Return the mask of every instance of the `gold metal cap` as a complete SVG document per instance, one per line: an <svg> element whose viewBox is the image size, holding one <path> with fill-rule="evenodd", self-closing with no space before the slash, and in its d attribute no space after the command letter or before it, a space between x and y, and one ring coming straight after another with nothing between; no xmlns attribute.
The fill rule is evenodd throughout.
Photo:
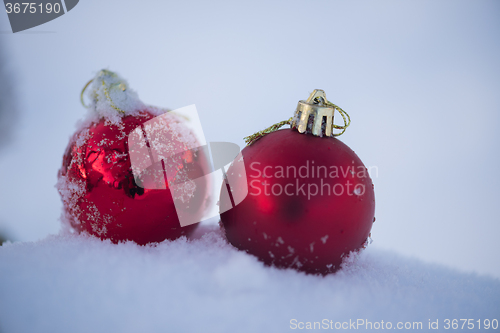
<svg viewBox="0 0 500 333"><path fill-rule="evenodd" d="M307 100L299 100L292 122L291 126L296 129L301 133L310 133L317 136L332 136L333 125L335 106L326 99L326 95L324 91L316 88L311 94Z"/></svg>
<svg viewBox="0 0 500 333"><path fill-rule="evenodd" d="M275 131L288 124L294 129L298 130L299 133L310 133L316 136L336 137L343 134L351 122L349 115L341 108L327 100L324 90L315 89L306 101L300 100L293 117L275 124L267 128L244 138L245 142L250 145L264 136ZM344 123L343 125L338 125L334 124L334 113L336 109L342 118ZM333 129L340 130L338 133L333 133Z"/></svg>

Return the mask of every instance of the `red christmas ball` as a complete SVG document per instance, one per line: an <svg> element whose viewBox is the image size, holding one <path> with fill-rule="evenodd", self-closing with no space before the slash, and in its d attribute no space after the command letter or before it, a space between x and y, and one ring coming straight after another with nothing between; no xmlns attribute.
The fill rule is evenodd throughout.
<svg viewBox="0 0 500 333"><path fill-rule="evenodd" d="M63 200L64 210L63 219L77 232L85 231L92 235L115 242L131 240L139 244L162 241L166 239L175 239L183 235L189 235L196 228L197 224L181 227L172 195L167 183L162 190L153 184L153 177L143 177L143 182L138 185L133 172L129 148L127 140L131 132L142 126L143 130L147 131L144 125L159 114L157 109L144 107L144 110L137 110L128 115L122 115L116 110L107 110L116 117L111 118L101 114L77 132L70 141L63 158L63 163L58 175L58 188ZM191 135L191 140L195 140L193 134L185 126L181 118L173 114L162 118L162 126L156 130L162 133L162 139L170 151L185 152L169 163L163 163L166 174L175 174L184 179L194 179L208 173L208 161L202 150L194 154L184 137ZM188 193L183 214L189 214L191 219L201 219L204 211L204 202L199 198L205 198L208 184L199 182L195 188L189 188L193 193ZM151 176L158 175L155 169L163 164L155 163L149 167ZM163 171L160 175L163 181ZM181 136L178 131L184 132Z"/></svg>
<svg viewBox="0 0 500 333"><path fill-rule="evenodd" d="M242 150L246 177L234 177L241 173L241 164L235 164L228 169L227 173L233 195L237 196L248 191L246 198L233 208L221 214L221 225L229 242L236 247L256 256L266 264L282 268L292 268L309 273L325 274L339 270L344 256L363 247L369 236L374 218L375 203L373 186L368 171L356 154L345 144L333 137L321 137L299 132L293 129L283 129L268 134ZM228 196L221 196L222 201Z"/></svg>

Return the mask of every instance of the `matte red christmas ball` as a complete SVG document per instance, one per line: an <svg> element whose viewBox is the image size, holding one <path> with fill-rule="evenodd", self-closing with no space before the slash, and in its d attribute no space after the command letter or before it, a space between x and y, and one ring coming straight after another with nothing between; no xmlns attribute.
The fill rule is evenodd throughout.
<svg viewBox="0 0 500 333"><path fill-rule="evenodd" d="M300 101L295 116L291 121L292 128L273 131L262 136L242 150L246 178L233 176L241 173L241 165L232 165L227 172L233 197L248 190L246 198L233 208L221 214L221 223L228 241L236 247L256 256L266 264L282 268L291 268L313 274L326 274L338 270L345 256L364 247L368 239L374 218L375 202L372 181L365 166L356 154L346 145L332 136L333 129L338 128L345 130L345 126L333 125L333 113L337 107L327 101L322 91L315 91L307 101ZM342 117L348 117L342 110Z"/></svg>
<svg viewBox="0 0 500 333"><path fill-rule="evenodd" d="M208 161L203 151L193 152L192 147L199 146L195 136L184 124L185 120L171 112L144 105L133 91L129 89L125 81L112 72L100 71L89 86L91 102L88 119L83 122L70 141L63 158L63 163L58 175L58 189L62 197L64 207L63 222L77 232L85 231L92 235L115 242L131 240L139 244L144 244L177 238L192 233L197 224L181 227L172 195L164 178L164 174L176 174L177 178L186 180L183 214L191 214L190 219L201 219L204 211L204 200L208 195L208 184L198 182L196 188L189 183L189 179L194 179L208 173ZM155 142L164 146L164 156L175 155L168 163L158 161L144 168L143 176L134 175L132 167L128 141L129 135L134 131L144 131L146 138L161 137L162 142ZM154 143L144 140L148 148ZM157 186L156 182L163 182L163 186Z"/></svg>

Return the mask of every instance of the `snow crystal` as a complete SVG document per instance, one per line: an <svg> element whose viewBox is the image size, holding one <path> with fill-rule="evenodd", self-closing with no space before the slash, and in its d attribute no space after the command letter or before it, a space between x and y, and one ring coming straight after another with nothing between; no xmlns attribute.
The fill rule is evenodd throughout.
<svg viewBox="0 0 500 333"><path fill-rule="evenodd" d="M70 232L72 231L71 223L80 224L80 221L74 218L80 214L80 208L78 202L85 194L86 190L84 181L76 179L71 179L67 176L59 175L56 187L61 196L62 200L65 204L67 208L63 210L61 217L63 231Z"/></svg>
<svg viewBox="0 0 500 333"><path fill-rule="evenodd" d="M139 246L132 242L115 244L82 234L69 234L53 236L34 243L11 243L0 247L0 332L283 332L289 332L292 318L300 322L330 320L334 323L360 319L376 322L422 322L426 332L429 320L439 320L441 330L445 318L500 319L500 280L462 273L441 266L428 264L371 247L359 254L347 257L339 272L323 277L265 266L254 257L236 249L227 243L216 226L201 225L192 241L185 238L146 246Z"/></svg>
<svg viewBox="0 0 500 333"><path fill-rule="evenodd" d="M100 117L107 119L112 123L116 124L120 122L121 117L125 115L134 115L139 111L144 109L145 105L139 100L137 93L130 88L127 82L117 74L107 70L100 70L92 80L89 86L86 90L87 95L91 101L89 109Z"/></svg>
<svg viewBox="0 0 500 333"><path fill-rule="evenodd" d="M147 111L154 115L160 115L170 110L162 108L146 105L139 99L138 95L134 90L130 88L128 82L116 73L103 69L96 74L85 90L84 96L87 104L88 112L84 119L80 120L77 125L77 129L80 130L87 128L93 123L97 123L102 118L106 119L110 124L119 125L123 116L132 115L138 115L140 111Z"/></svg>
<svg viewBox="0 0 500 333"><path fill-rule="evenodd" d="M325 235L324 237L321 237L321 240L323 244L326 244L326 242L329 237L329 235Z"/></svg>
<svg viewBox="0 0 500 333"><path fill-rule="evenodd" d="M314 252L314 246L315 242L313 242L309 244L311 254L312 253Z"/></svg>

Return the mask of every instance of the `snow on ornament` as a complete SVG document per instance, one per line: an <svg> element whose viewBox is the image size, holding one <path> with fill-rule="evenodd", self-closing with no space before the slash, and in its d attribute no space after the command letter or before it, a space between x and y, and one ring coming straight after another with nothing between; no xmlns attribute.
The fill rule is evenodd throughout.
<svg viewBox="0 0 500 333"><path fill-rule="evenodd" d="M344 257L365 247L369 239L374 216L375 204L373 185L367 170L360 159L350 148L334 137L344 133L350 122L350 118L342 109L327 100L323 90L315 90L306 101L299 101L295 116L244 139L249 144L242 151L247 178L231 184L232 194L237 196L240 191L248 191L248 195L239 205L221 214L221 225L229 242L236 247L256 256L266 264L282 268L291 268L313 274L328 274L339 269ZM344 126L335 125L333 121L335 109L339 112L344 121ZM228 176L239 174L239 166L233 165L227 171ZM292 128L277 130L285 124L290 124ZM225 204L225 197L221 196L221 205ZM337 135L334 130L342 130Z"/></svg>
<svg viewBox="0 0 500 333"><path fill-rule="evenodd" d="M62 219L64 225L73 231L83 232L115 242L131 240L141 245L176 238L193 232L197 224L181 227L177 211L165 174L174 175L178 184L182 180L182 187L177 186L177 192L184 205L183 214L190 214L190 220L200 221L204 213L205 203L209 194L207 182L190 182L208 172L208 161L204 152L192 148L200 146L194 134L185 124L186 120L172 112L162 109L145 105L123 79L113 72L102 70L84 87L81 97L83 106L85 91L91 102L87 107L88 113L71 139L64 154L62 166L58 174L57 188L62 198L64 209ZM161 147L161 160L151 161L141 177L134 176L127 139L131 133L142 133L146 147Z"/></svg>

